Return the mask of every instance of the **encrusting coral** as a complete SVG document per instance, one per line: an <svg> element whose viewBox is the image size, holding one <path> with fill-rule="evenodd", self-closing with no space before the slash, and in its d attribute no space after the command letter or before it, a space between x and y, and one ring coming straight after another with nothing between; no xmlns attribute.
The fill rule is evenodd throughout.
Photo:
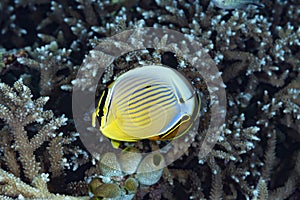
<svg viewBox="0 0 300 200"><path fill-rule="evenodd" d="M27 0L2 0L0 4L0 140L0 199L87 199L92 198L96 187L111 188L99 192L99 198L111 197L110 189L121 193L117 198L140 199L227 199L278 200L300 198L300 127L300 15L300 5L298 0L260 0L264 8L252 6L234 10L225 10L217 8L208 0L185 1L181 0L129 1L76 0L72 1L50 0L37 1ZM216 64L226 87L227 112L224 129L212 151L206 156L200 155L202 136L205 132L205 123L192 138L192 143L184 155L164 169L151 184L142 184L137 173L139 165L145 157L136 157L124 151L121 156L115 156L114 160L105 158L105 154L92 156L78 139L71 108L71 92L74 85L89 86L93 71L82 67L86 75L81 81L75 78L80 65L89 53L98 53L90 50L99 44L109 42L105 38L126 30L146 27L153 27L178 31L188 37L201 43L205 52L209 54ZM170 59L170 53L162 52L156 57L147 49L140 49L115 60L113 64L107 68L103 77L104 82L97 88L99 93L118 75L127 70L128 66L138 66L139 62L161 62L183 71L199 89L203 89L195 74L191 73L191 65L184 69L173 60L181 61L180 54L175 54L176 59ZM134 144L134 147L142 151L151 151L164 144L142 141ZM111 174L108 168L99 168L101 160L118 166L117 174ZM174 143L173 150L174 154L181 149L184 143ZM134 160L135 169L130 170L124 160ZM104 136L100 135L96 142L102 147ZM88 134L96 134L96 129L87 130ZM163 39L159 44L164 45Z"/></svg>

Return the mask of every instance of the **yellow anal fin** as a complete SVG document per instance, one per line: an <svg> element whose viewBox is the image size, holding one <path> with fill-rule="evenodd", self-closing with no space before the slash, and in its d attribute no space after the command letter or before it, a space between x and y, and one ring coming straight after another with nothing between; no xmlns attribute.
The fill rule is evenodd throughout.
<svg viewBox="0 0 300 200"><path fill-rule="evenodd" d="M120 141L115 140L111 140L111 144L113 148L118 149L120 147L121 143Z"/></svg>

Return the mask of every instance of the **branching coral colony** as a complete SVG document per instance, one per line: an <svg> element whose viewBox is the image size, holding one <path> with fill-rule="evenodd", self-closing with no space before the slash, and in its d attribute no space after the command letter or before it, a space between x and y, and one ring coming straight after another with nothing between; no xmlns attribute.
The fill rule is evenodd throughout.
<svg viewBox="0 0 300 200"><path fill-rule="evenodd" d="M103 188L99 193L99 197L113 197L110 191L120 192L120 197L143 199L300 199L300 169L300 76L299 72L300 60L300 6L298 0L278 1L261 0L265 8L250 7L240 10L223 10L212 6L208 0L183 1L163 0L148 1L144 0L130 2L90 0L86 1L65 1L53 0L33 1L29 0L17 1L4 0L0 2L0 89L0 116L1 120L0 161L0 199L68 199L81 199L88 198L88 182L92 192L95 185ZM84 57L100 39L126 29L146 26L173 29L199 41L217 64L226 85L227 99L227 116L225 130L211 153L204 158L199 154L200 138L196 137L186 154L166 169L159 181L147 186L138 184L134 175L128 175L125 180L120 174L114 178L107 178L100 163L94 161L79 141L71 117L71 112L62 101L71 102L70 93L73 79ZM126 66L128 62L124 61L107 71L113 72L117 66ZM113 161L123 163L119 158ZM137 147L144 149L140 142ZM141 58L138 53L134 57ZM31 26L26 26L30 20Z"/></svg>
<svg viewBox="0 0 300 200"><path fill-rule="evenodd" d="M63 161L63 154L62 147L68 140L63 137L63 133L56 133L57 129L66 124L67 118L63 117L55 118L53 112L49 110L44 110L43 107L49 99L48 97L41 97L33 101L30 89L22 83L22 78L14 83L13 88L3 83L0 84L1 96L0 117L7 125L2 128L1 133L1 144L3 156L1 160L0 180L1 184L1 195L5 195L14 197L37 198L47 199L48 198L64 199L68 197L61 195L57 195L50 192L47 187L49 173L45 172L50 170L52 178L62 175ZM49 143L46 148L50 165L49 167L46 164L44 155L38 155L37 151L39 151L45 143ZM36 126L37 134L29 128L34 122Z"/></svg>

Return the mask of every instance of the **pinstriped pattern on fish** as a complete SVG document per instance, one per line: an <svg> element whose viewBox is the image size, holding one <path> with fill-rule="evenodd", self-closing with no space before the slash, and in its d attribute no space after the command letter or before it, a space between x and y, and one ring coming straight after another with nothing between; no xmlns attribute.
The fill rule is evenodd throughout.
<svg viewBox="0 0 300 200"><path fill-rule="evenodd" d="M136 141L142 139L171 139L176 137L185 133L194 121L199 112L200 104L200 99L187 79L177 71L165 66L150 65L133 69L123 74L116 79L107 90L107 94L103 95L99 102L98 107L95 113L100 123L100 131L107 137L113 140L122 141ZM104 113L100 117L99 113Z"/></svg>

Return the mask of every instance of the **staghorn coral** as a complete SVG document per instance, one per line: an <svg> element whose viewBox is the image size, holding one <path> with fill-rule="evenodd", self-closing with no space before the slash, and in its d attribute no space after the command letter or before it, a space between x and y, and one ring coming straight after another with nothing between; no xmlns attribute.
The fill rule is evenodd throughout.
<svg viewBox="0 0 300 200"><path fill-rule="evenodd" d="M66 143L62 133L56 133L57 129L66 124L67 119L63 116L55 119L53 112L49 110L44 110L43 107L49 99L48 97L41 97L33 101L30 89L22 83L22 78L14 83L13 88L0 82L1 100L0 110L1 112L0 117L7 125L1 131L1 141L3 149L3 157L0 162L4 169L0 170L1 194L13 197L21 196L28 198L57 198L64 199L64 197L50 193L47 187L49 173L43 173L47 170L39 160L43 157L39 157L36 153L45 143L50 143L48 148L50 157L49 159L50 163L49 169L52 179L62 175L63 163L63 152L54 150ZM35 123L38 128L37 132L27 129Z"/></svg>
<svg viewBox="0 0 300 200"><path fill-rule="evenodd" d="M64 83L69 83L72 76L68 76L68 72L60 73L59 72L64 70L67 71L71 68L71 63L68 59L68 57L71 52L71 50L62 49L58 49L58 46L56 42L51 42L51 43L40 48L38 48L33 52L29 52L34 59L23 57L18 58L17 60L20 64L25 65L40 72L40 82L39 80L40 94L43 95L50 95L52 91L60 87L63 89L68 89L68 86Z"/></svg>
<svg viewBox="0 0 300 200"><path fill-rule="evenodd" d="M12 84L22 76L25 83L31 87L34 94L45 94L51 96L50 101L46 106L61 116L67 106L61 101L72 102L68 92L59 88L63 87L71 91L71 81L76 73L79 65L92 47L108 36L126 29L146 27L154 27L167 28L181 32L200 42L217 64L226 85L227 101L227 116L225 129L212 152L206 158L198 154L201 140L200 134L206 131L201 130L184 156L167 168L159 182L147 188L138 187L135 199L292 199L299 199L299 143L300 139L299 106L299 67L300 61L299 42L300 6L297 0L279 1L260 1L266 6L262 9L254 8L226 11L213 7L208 0L183 1L163 0L148 1L142 0L129 3L122 1L69 1L51 0L39 1L23 0L21 1L0 1L0 47L6 48L1 52L0 61L2 82ZM73 145L62 145L61 138L56 136L51 143L46 142L33 153L40 172L33 175L36 180L46 179L44 174L50 174L47 184L52 193L59 192L72 195L87 195L86 179L101 173L96 169L96 161L92 159L80 142L75 141L76 149ZM10 195L1 195L1 199L10 199L24 193L27 187L32 189L37 187L26 178L21 161L20 155L13 144L12 128L4 121L1 130L1 169L5 175L0 180L4 177L12 183L20 183L24 187ZM64 182L51 176L65 173L68 187L67 191L60 191L54 186L55 181ZM64 128L64 133L75 132L69 107L67 115L70 120ZM107 80L114 77L115 66L111 66L106 75ZM122 69L128 65L128 61L120 59L116 66ZM32 137L41 126L25 129ZM23 58L14 58L22 48L28 54ZM152 146L138 143L139 149L152 149ZM93 73L85 68L87 76L84 83L89 81ZM33 69L40 71L41 80L34 80L38 76ZM68 155L55 154L54 147ZM133 52L136 58L143 57L139 52ZM42 152L52 155L46 160ZM177 144L173 152L181 148L181 144ZM66 168L60 168L61 158ZM49 164L51 169L41 170ZM47 81L54 87L47 88ZM155 61L149 55L146 60ZM71 73L65 73L64 68L68 69ZM5 105L6 100L0 103ZM6 62L12 58L12 62ZM106 86L102 85L100 90Z"/></svg>

